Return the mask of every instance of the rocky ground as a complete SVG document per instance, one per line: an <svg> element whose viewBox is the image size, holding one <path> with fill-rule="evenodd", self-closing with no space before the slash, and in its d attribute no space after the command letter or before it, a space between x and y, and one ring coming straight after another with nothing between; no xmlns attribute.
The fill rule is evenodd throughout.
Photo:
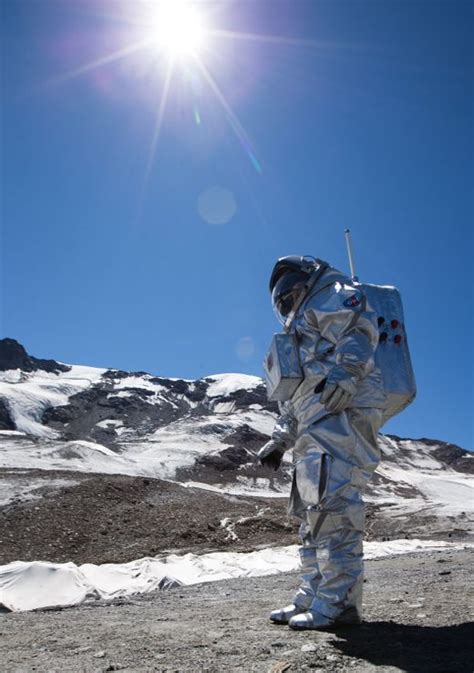
<svg viewBox="0 0 474 673"><path fill-rule="evenodd" d="M169 552L249 551L265 546L295 544L297 540L297 524L286 517L286 498L250 498L218 494L203 489L189 488L163 480L117 475L86 475L82 473L36 471L28 471L28 479L44 480L44 486L34 493L43 496L35 499L18 499L0 509L0 565L16 560L87 563L125 562L146 556ZM71 484L58 488L52 488L55 479L71 479ZM18 479L24 479L23 472L8 470L8 480L16 474Z"/></svg>
<svg viewBox="0 0 474 673"><path fill-rule="evenodd" d="M104 673L109 670L130 673L174 672L211 673L283 673L287 671L382 673L471 673L473 666L474 623L470 614L474 597L471 572L473 552L465 550L407 555L366 562L365 621L362 626L342 629L334 633L294 632L283 626L272 625L266 618L270 609L288 603L297 580L294 574L255 578L244 578L179 588L107 604L100 601L70 609L0 615L0 670L4 673Z"/></svg>

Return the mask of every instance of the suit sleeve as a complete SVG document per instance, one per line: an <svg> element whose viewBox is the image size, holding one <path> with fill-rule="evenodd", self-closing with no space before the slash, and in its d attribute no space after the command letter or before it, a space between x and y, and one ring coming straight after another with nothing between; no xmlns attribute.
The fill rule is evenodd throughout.
<svg viewBox="0 0 474 673"><path fill-rule="evenodd" d="M271 440L274 444L275 447L283 453L293 447L296 439L296 420L292 414L287 410L285 404L280 404L280 410L281 414L276 422L272 433Z"/></svg>

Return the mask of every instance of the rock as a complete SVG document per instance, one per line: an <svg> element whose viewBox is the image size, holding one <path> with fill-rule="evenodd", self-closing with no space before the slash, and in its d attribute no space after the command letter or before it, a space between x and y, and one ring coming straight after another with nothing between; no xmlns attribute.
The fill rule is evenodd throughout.
<svg viewBox="0 0 474 673"><path fill-rule="evenodd" d="M283 673L286 671L290 670L291 666L291 662L285 661L278 661L271 668L269 673Z"/></svg>
<svg viewBox="0 0 474 673"><path fill-rule="evenodd" d="M16 426L11 417L6 401L0 398L0 430L15 430Z"/></svg>
<svg viewBox="0 0 474 673"><path fill-rule="evenodd" d="M307 643L301 647L301 651L306 653L310 652L314 652L318 650L318 647L313 643Z"/></svg>
<svg viewBox="0 0 474 673"><path fill-rule="evenodd" d="M39 359L29 355L24 347L17 341L11 338L5 338L0 340L0 370L4 371L12 369L20 369L26 372L38 371L38 369L53 373L57 373L70 371L71 367L52 360Z"/></svg>

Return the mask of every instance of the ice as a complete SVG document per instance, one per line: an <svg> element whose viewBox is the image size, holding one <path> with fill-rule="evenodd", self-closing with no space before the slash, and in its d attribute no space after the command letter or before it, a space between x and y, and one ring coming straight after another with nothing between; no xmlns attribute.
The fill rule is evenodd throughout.
<svg viewBox="0 0 474 673"><path fill-rule="evenodd" d="M100 597L107 600L119 597L128 597L138 593L148 593L157 589L166 581L186 585L190 585L232 578L262 576L297 570L299 566L298 546L289 546L264 549L246 553L226 552L216 552L199 555L190 553L183 555L174 554L164 557L149 557L122 564L106 564L102 565L86 564L79 566L72 563L55 564L44 562L26 562L16 561L0 567L0 605L11 611L25 611L47 607L72 606L83 602L88 598ZM403 539L386 542L369 542L364 545L366 559L374 559L397 554L473 547L473 545L435 541L407 540Z"/></svg>

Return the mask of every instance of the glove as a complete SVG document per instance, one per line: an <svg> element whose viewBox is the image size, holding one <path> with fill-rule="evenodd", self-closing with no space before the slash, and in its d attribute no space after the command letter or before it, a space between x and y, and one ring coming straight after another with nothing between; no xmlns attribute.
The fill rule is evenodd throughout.
<svg viewBox="0 0 474 673"><path fill-rule="evenodd" d="M329 413L334 414L338 414L348 407L354 395L344 390L340 384L330 384L326 383L325 387L321 396L321 402Z"/></svg>
<svg viewBox="0 0 474 673"><path fill-rule="evenodd" d="M340 413L350 405L356 391L356 386L354 378L341 366L337 366L329 373L321 395L320 401L325 407L328 412L332 414L336 414Z"/></svg>
<svg viewBox="0 0 474 673"><path fill-rule="evenodd" d="M278 470L281 464L284 452L281 447L281 445L274 440L270 440L261 448L257 454L257 457L261 465L267 467L272 467L274 471Z"/></svg>

